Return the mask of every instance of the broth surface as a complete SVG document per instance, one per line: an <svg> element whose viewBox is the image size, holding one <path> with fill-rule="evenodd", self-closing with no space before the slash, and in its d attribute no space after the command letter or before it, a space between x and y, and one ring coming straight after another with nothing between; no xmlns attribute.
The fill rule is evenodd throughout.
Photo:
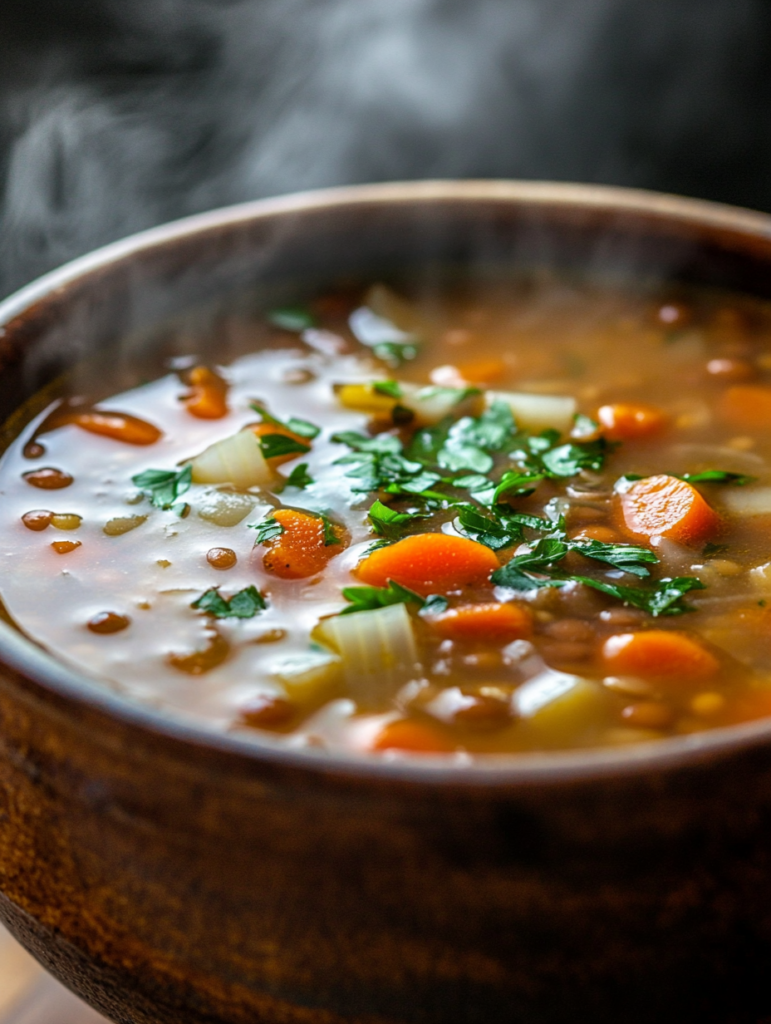
<svg viewBox="0 0 771 1024"><path fill-rule="evenodd" d="M694 291L650 295L554 280L448 289L426 302L382 287L337 292L237 323L241 354L224 366L177 358L163 376L104 398L70 388L28 423L0 461L0 596L13 621L32 639L123 693L220 730L282 734L286 743L405 756L426 753L466 755L634 743L771 715L771 308L758 300Z"/></svg>

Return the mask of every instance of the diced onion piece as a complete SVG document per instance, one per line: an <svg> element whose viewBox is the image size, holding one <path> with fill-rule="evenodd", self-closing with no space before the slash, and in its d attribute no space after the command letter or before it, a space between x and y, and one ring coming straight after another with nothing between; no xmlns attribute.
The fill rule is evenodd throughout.
<svg viewBox="0 0 771 1024"><path fill-rule="evenodd" d="M376 284L369 289L364 297L364 305L379 317L389 322L406 334L414 336L422 334L425 327L424 318L416 307L383 284Z"/></svg>
<svg viewBox="0 0 771 1024"><path fill-rule="evenodd" d="M273 474L262 454L258 439L252 431L247 429L210 446L192 461L192 479L194 483L229 483L241 488L269 484L273 479Z"/></svg>
<svg viewBox="0 0 771 1024"><path fill-rule="evenodd" d="M771 487L757 487L753 488L740 488L728 490L722 495L724 505L732 513L739 516L752 516L771 515Z"/></svg>
<svg viewBox="0 0 771 1024"><path fill-rule="evenodd" d="M558 747L575 740L592 722L603 702L601 687L578 676L547 669L529 680L516 690L513 697L513 704L521 720L519 728L537 747Z"/></svg>
<svg viewBox="0 0 771 1024"><path fill-rule="evenodd" d="M290 698L300 703L307 703L325 698L333 691L341 676L341 658L328 651L310 651L288 656L273 665L270 671L271 677L282 685Z"/></svg>
<svg viewBox="0 0 771 1024"><path fill-rule="evenodd" d="M218 526L227 527L235 526L251 513L255 505L255 500L250 496L235 492L223 491L215 491L207 493L203 500L197 507L197 513L199 517L213 523Z"/></svg>
<svg viewBox="0 0 771 1024"><path fill-rule="evenodd" d="M466 394L466 389L445 388L434 386L421 387L401 384L402 396L399 403L414 412L418 423L429 425L437 423L449 415L461 416L481 411L482 399L478 393Z"/></svg>
<svg viewBox="0 0 771 1024"><path fill-rule="evenodd" d="M359 705L371 708L382 707L416 671L418 656L411 619L403 603L382 608L327 618L320 623L313 635L341 655L344 678L350 694Z"/></svg>
<svg viewBox="0 0 771 1024"><path fill-rule="evenodd" d="M518 425L530 430L537 431L551 428L566 432L572 425L577 409L576 399L570 396L554 396L512 392L487 392L488 406L496 401L503 402L509 406Z"/></svg>
<svg viewBox="0 0 771 1024"><path fill-rule="evenodd" d="M748 576L753 588L759 592L767 595L771 593L771 561L753 568L749 571Z"/></svg>

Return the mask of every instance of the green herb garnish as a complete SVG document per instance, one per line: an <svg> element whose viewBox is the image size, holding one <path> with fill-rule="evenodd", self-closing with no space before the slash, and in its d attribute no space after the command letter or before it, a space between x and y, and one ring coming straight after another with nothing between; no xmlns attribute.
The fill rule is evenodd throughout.
<svg viewBox="0 0 771 1024"><path fill-rule="evenodd" d="M133 484L144 491L153 505L162 509L169 509L180 496L189 490L192 480L192 466L188 465L177 471L149 469L132 477Z"/></svg>
<svg viewBox="0 0 771 1024"><path fill-rule="evenodd" d="M393 367L399 367L405 362L413 360L418 356L418 347L413 343L403 343L392 341L388 342L381 342L373 346L372 350L375 356Z"/></svg>
<svg viewBox="0 0 771 1024"><path fill-rule="evenodd" d="M373 381L372 389L377 393L396 400L402 398L402 390L400 384L394 380Z"/></svg>
<svg viewBox="0 0 771 1024"><path fill-rule="evenodd" d="M296 440L283 434L266 434L258 438L261 451L265 459L268 459L293 454L305 454L310 451L310 446Z"/></svg>
<svg viewBox="0 0 771 1024"><path fill-rule="evenodd" d="M320 432L320 428L309 422L295 417L291 417L285 422L272 415L262 404L253 400L250 404L251 408L261 417L261 421L280 428L286 429L297 435L310 439L317 437Z"/></svg>
<svg viewBox="0 0 771 1024"><path fill-rule="evenodd" d="M259 524L248 524L249 528L255 529L258 532L255 540L255 546L266 543L274 539L284 533L284 526L270 515Z"/></svg>
<svg viewBox="0 0 771 1024"><path fill-rule="evenodd" d="M691 483L708 483L729 484L739 486L744 486L753 482L757 479L756 477L737 473L717 470L707 470L702 472L681 474L678 479Z"/></svg>
<svg viewBox="0 0 771 1024"><path fill-rule="evenodd" d="M238 592L228 599L222 598L218 588L210 588L195 601L190 606L218 618L250 618L267 607L265 599L255 586L251 585Z"/></svg>
<svg viewBox="0 0 771 1024"><path fill-rule="evenodd" d="M299 489L303 489L309 486L315 482L308 472L308 466L306 462L294 467L282 486L282 490L288 487L293 487Z"/></svg>
<svg viewBox="0 0 771 1024"><path fill-rule="evenodd" d="M339 613L343 615L363 611L373 610L400 603L419 605L422 614L436 614L446 609L447 605L446 599L438 595L431 595L425 598L390 579L386 587L345 587L342 592L343 597L352 604Z"/></svg>
<svg viewBox="0 0 771 1024"><path fill-rule="evenodd" d="M268 312L267 319L273 325L287 331L298 333L318 325L316 319L307 307L299 306L288 306L275 309Z"/></svg>
<svg viewBox="0 0 771 1024"><path fill-rule="evenodd" d="M693 577L681 577L659 580L652 589L627 587L582 576L576 576L571 579L597 590L647 612L655 617L683 614L695 610L683 600L685 594L691 591L707 589L701 581Z"/></svg>
<svg viewBox="0 0 771 1024"><path fill-rule="evenodd" d="M397 539L402 533L401 527L409 523L429 517L427 513L413 512L409 513L405 512L401 513L392 509L378 500L369 508L368 517L375 532L381 536L391 539Z"/></svg>

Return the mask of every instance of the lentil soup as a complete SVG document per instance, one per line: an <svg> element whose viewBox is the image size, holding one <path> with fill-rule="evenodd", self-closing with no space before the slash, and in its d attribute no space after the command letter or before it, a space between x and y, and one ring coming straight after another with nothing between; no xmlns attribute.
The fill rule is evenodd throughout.
<svg viewBox="0 0 771 1024"><path fill-rule="evenodd" d="M173 359L162 375L104 398L70 388L27 422L0 461L0 593L9 617L31 638L113 688L215 728L281 736L284 742L398 757L429 753L455 756L636 743L771 715L771 307L757 300L695 290L657 295L566 281L530 281L448 288L428 301L382 285L330 292L301 305L275 308L239 323L240 353L225 366L191 357Z"/></svg>

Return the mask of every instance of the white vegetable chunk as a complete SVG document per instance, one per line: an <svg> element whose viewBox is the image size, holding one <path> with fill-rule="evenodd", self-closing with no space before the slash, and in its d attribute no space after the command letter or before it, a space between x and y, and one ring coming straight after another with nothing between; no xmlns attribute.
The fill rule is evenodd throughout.
<svg viewBox="0 0 771 1024"><path fill-rule="evenodd" d="M253 509L256 503L253 497L236 492L224 491L213 491L205 495L204 500L197 506L197 513L200 518L211 522L218 526L227 527L235 526L245 518Z"/></svg>
<svg viewBox="0 0 771 1024"><path fill-rule="evenodd" d="M771 515L771 487L761 487L747 488L743 487L727 490L722 496L725 507L733 514L741 516L750 516Z"/></svg>
<svg viewBox="0 0 771 1024"><path fill-rule="evenodd" d="M263 456L256 436L251 430L244 430L210 446L192 461L192 479L194 483L230 483L240 488L269 484L274 478L271 470Z"/></svg>
<svg viewBox="0 0 771 1024"><path fill-rule="evenodd" d="M384 706L403 684L418 671L418 655L411 619L403 603L382 608L329 618L321 622L314 635L341 656L344 678L350 693L360 706L375 708Z"/></svg>
<svg viewBox="0 0 771 1024"><path fill-rule="evenodd" d="M577 410L577 400L570 396L552 396L513 392L487 392L488 406L497 401L504 402L509 406L518 425L527 429L537 431L552 428L566 433L571 427Z"/></svg>
<svg viewBox="0 0 771 1024"><path fill-rule="evenodd" d="M481 405L481 396L477 393L466 394L469 389L461 388L446 388L434 386L419 387L402 383L402 397L399 403L414 412L418 423L429 425L438 423L448 415L459 416L478 412Z"/></svg>
<svg viewBox="0 0 771 1024"><path fill-rule="evenodd" d="M288 656L273 665L270 670L271 677L282 685L290 698L302 703L320 699L328 695L341 678L341 658L328 651L309 651L300 654Z"/></svg>
<svg viewBox="0 0 771 1024"><path fill-rule="evenodd" d="M536 746L560 746L576 739L582 730L590 726L602 704L602 692L598 685L578 676L547 669L518 687L513 696L513 705L521 720L518 728L525 734L530 736Z"/></svg>

